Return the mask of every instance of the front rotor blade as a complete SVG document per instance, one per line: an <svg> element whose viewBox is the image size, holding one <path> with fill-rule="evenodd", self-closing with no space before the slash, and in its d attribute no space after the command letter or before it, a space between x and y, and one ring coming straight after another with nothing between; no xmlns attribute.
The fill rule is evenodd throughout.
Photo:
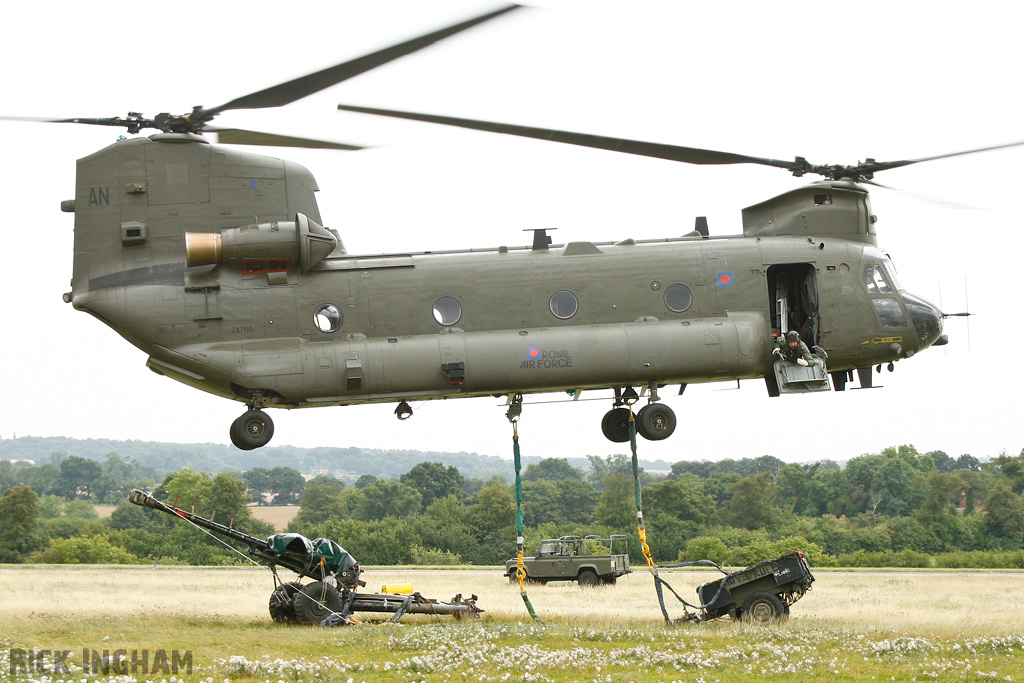
<svg viewBox="0 0 1024 683"><path fill-rule="evenodd" d="M796 162L754 157L726 152L577 133L565 131L443 116L343 105L338 105L339 110L393 117L550 141L699 165L713 165L750 163L782 168L792 171L803 171L803 166Z"/></svg>
<svg viewBox="0 0 1024 683"><path fill-rule="evenodd" d="M861 183L888 190L902 193L920 200L936 204L950 209L961 210L979 210L983 208L934 197L882 184L872 180L867 180L861 179Z"/></svg>
<svg viewBox="0 0 1024 683"><path fill-rule="evenodd" d="M207 120L226 110L266 108L282 106L298 100L403 56L424 48L445 38L518 8L520 5L511 5L483 15L334 66L233 100L217 107L202 110L192 116L193 120Z"/></svg>
<svg viewBox="0 0 1024 683"><path fill-rule="evenodd" d="M258 146L289 147L351 151L364 149L364 147L316 139L297 137L233 128L206 127L204 131L217 133L219 143Z"/></svg>
<svg viewBox="0 0 1024 683"><path fill-rule="evenodd" d="M1017 142L951 153L944 154L910 160L906 160L886 162L875 162L871 161L857 165L859 170L870 173L909 165L923 162L1002 149L1024 145L1024 141Z"/></svg>

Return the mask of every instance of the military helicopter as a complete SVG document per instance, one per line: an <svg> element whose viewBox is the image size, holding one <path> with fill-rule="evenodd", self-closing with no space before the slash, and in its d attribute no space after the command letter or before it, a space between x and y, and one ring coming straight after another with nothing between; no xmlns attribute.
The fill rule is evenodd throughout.
<svg viewBox="0 0 1024 683"><path fill-rule="evenodd" d="M153 123L161 132L152 137L121 141L80 161L75 201L75 268L69 303L98 317L149 355L148 367L191 386L246 404L249 409L231 425L232 442L246 450L269 443L274 427L265 409L396 402L399 417L409 416L409 400L554 392L615 391L612 409L603 421L606 435L621 441L623 408L640 391L649 397L639 421L642 436L658 439L673 433L674 418L657 394L668 385L765 377L771 394L771 335L795 329L827 351L836 389L855 370L908 357L942 340L939 310L903 292L876 246L867 192L845 175L782 195L745 211L743 236L712 238L701 228L685 238L556 245L539 230L531 247L357 256L346 253L339 235L321 227L312 175L294 164L208 144L201 132L219 132L222 142L243 141L207 123L215 114L249 105L278 106L299 92L288 84L185 115L61 122L118 124L136 132ZM877 287L888 290L873 293L860 281L868 267Z"/></svg>

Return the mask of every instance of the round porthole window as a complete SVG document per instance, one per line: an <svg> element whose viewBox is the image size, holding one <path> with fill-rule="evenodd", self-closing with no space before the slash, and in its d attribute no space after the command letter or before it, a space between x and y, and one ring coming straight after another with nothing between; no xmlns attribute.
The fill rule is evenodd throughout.
<svg viewBox="0 0 1024 683"><path fill-rule="evenodd" d="M571 292L567 290L559 290L552 295L549 302L549 307L551 311L557 318L564 319L569 319L578 311L578 301L575 295Z"/></svg>
<svg viewBox="0 0 1024 683"><path fill-rule="evenodd" d="M327 333L331 333L336 331L341 327L343 320L343 316L341 311L335 304L325 304L318 307L314 315L314 321L317 328L321 331Z"/></svg>
<svg viewBox="0 0 1024 683"><path fill-rule="evenodd" d="M665 305L672 311L678 313L686 311L692 304L692 292L686 285L679 283L675 283L670 285L665 289L664 298Z"/></svg>
<svg viewBox="0 0 1024 683"><path fill-rule="evenodd" d="M455 324L460 320L462 313L461 304L454 298L449 296L444 296L437 300L433 307L433 318L440 324L446 326L450 326Z"/></svg>

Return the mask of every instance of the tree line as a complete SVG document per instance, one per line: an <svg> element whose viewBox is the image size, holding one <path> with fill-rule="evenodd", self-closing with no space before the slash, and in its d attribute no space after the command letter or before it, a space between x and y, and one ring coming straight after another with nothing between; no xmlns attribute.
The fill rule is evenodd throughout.
<svg viewBox="0 0 1024 683"><path fill-rule="evenodd" d="M966 454L955 459L940 451L920 453L910 445L852 458L843 466L828 460L805 464L786 463L772 456L712 462L678 462L663 476L640 471L648 541L657 562L704 559L740 567L794 549L804 550L816 565L873 566L1024 566L1024 455L1001 454L984 462ZM337 540L363 564L498 564L514 554L515 534L515 491L503 477L467 478L454 466L422 461L395 478L364 475L351 484L323 474L306 481L291 467L256 468L243 472L212 474L183 469L149 485L158 497L223 521L230 519L235 528L265 535L273 530L252 518L250 503L299 503L299 510L287 531ZM46 479L17 477L25 468L0 467L0 561L98 561L223 564L242 560L202 532L170 517L120 501L110 519L96 519L88 502L110 496L133 477L144 483L144 472L115 455L107 457L94 484L82 484L76 473L97 471L78 462L57 468L55 489L39 489ZM627 534L633 559L640 562L631 460L622 455L588 459L589 467L576 467L564 458L547 458L529 465L522 476L527 548L535 548L541 539L571 534Z"/></svg>
<svg viewBox="0 0 1024 683"><path fill-rule="evenodd" d="M190 444L99 439L76 439L65 437L23 437L0 439L0 460L32 461L36 463L58 463L61 458L75 456L102 463L109 453L117 453L121 459L153 468L162 475L185 468L215 473L246 470L257 467L268 469L285 466L310 474L322 469L335 473L351 482L363 474L396 478L419 462L440 462L457 467L465 477L487 479L496 475L511 481L510 465L506 459L474 453L360 448L356 446L304 448L290 446L269 446L252 451L242 451L230 445L211 443ZM650 464L654 468L667 470L671 464L658 461ZM586 466L586 458L573 458L574 463ZM523 462L533 462L541 457L528 457Z"/></svg>

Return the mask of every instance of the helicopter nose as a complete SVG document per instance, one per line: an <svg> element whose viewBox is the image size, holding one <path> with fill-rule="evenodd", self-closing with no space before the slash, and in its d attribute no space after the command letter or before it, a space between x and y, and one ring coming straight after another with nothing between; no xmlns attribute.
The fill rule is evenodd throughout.
<svg viewBox="0 0 1024 683"><path fill-rule="evenodd" d="M922 350L940 341L942 337L942 313L937 307L919 297L905 293L903 297L916 332L918 343L918 350Z"/></svg>

